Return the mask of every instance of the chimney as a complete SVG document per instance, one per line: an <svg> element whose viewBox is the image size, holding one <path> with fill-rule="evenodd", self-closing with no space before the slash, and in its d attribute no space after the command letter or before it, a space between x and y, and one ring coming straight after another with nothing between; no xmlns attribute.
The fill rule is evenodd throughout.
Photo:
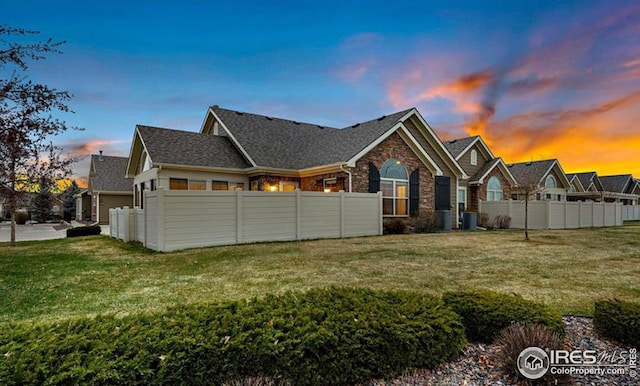
<svg viewBox="0 0 640 386"><path fill-rule="evenodd" d="M98 160L102 162L103 160L104 162L103 154L103 150L99 150L99 155Z"/></svg>

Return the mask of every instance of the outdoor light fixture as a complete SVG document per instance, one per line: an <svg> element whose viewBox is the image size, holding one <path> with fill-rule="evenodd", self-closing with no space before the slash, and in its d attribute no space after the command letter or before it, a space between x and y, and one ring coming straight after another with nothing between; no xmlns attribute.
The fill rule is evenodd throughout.
<svg viewBox="0 0 640 386"><path fill-rule="evenodd" d="M277 186L273 185L271 185L270 187L269 185L269 189L271 192L275 192L277 190Z"/></svg>
<svg viewBox="0 0 640 386"><path fill-rule="evenodd" d="M329 188L325 188L324 191L326 193L330 193L331 191L331 189Z"/></svg>

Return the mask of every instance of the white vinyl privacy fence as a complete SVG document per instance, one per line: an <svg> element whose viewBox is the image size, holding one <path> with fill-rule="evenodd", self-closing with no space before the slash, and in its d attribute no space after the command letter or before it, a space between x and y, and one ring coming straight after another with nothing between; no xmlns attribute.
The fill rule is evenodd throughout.
<svg viewBox="0 0 640 386"><path fill-rule="evenodd" d="M640 205L627 205L623 206L622 211L623 221L635 221L640 220Z"/></svg>
<svg viewBox="0 0 640 386"><path fill-rule="evenodd" d="M622 226L624 220L622 203L573 202L544 201L528 201L528 229L565 229L591 227ZM489 218L492 219L499 215L509 215L512 219L511 228L523 229L525 216L525 201L508 200L510 201L480 201L479 210L488 214Z"/></svg>
<svg viewBox="0 0 640 386"><path fill-rule="evenodd" d="M359 193L290 192L220 191L166 191L160 190L145 193L145 209L116 208L110 210L110 224L111 236L126 241L138 241L149 248L160 251L170 251L188 248L270 241L284 241L323 238L335 238L378 235L382 235L382 199L380 194Z"/></svg>

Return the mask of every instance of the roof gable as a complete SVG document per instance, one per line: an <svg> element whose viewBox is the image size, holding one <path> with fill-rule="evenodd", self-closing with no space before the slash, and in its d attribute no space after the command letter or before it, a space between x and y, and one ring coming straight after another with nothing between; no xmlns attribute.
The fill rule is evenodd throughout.
<svg viewBox="0 0 640 386"><path fill-rule="evenodd" d="M626 175L621 175L603 176L599 177L602 185L603 191L615 193L627 193L628 188L631 181L633 181L633 178L631 174L624 174Z"/></svg>
<svg viewBox="0 0 640 386"><path fill-rule="evenodd" d="M128 159L127 157L120 157L100 155L91 155L91 167L89 175L89 185L91 190L95 192L131 192L133 188L133 183L131 178L126 178Z"/></svg>
<svg viewBox="0 0 640 386"><path fill-rule="evenodd" d="M480 135L477 135L475 136L462 138L450 140L451 141L444 142L445 147L449 150L456 160L458 160L465 154L474 148L479 151L484 155L486 159L490 160L495 158L495 157Z"/></svg>
<svg viewBox="0 0 640 386"><path fill-rule="evenodd" d="M470 184L475 184L479 185L484 183L484 179L496 168L498 168L506 179L511 182L512 185L517 185L518 183L514 176L512 174L507 166L502 159L499 157L491 160L485 163L485 164L475 175L470 178Z"/></svg>
<svg viewBox="0 0 640 386"><path fill-rule="evenodd" d="M546 160L517 163L508 165L509 170L518 182L518 185L523 186L533 186L538 187L542 186L547 176L555 170L564 189L569 189L570 184L562 168L556 159L552 159L550 160Z"/></svg>
<svg viewBox="0 0 640 386"><path fill-rule="evenodd" d="M135 174L137 167L136 163L139 158L140 151L146 151L154 166L159 165L179 165L231 169L245 169L251 166L232 143L230 138L223 136L215 136L199 133L139 125L136 128L136 134L130 156L131 162L127 170L129 175ZM136 148L135 143L136 138L141 146Z"/></svg>

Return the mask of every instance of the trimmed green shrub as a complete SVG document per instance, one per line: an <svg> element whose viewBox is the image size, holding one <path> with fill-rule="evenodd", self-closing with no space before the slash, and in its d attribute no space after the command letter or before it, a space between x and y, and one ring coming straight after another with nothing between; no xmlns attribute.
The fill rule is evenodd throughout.
<svg viewBox="0 0 640 386"><path fill-rule="evenodd" d="M262 378L299 385L344 385L364 382L369 379L395 377L407 369L421 367L435 368L449 358L460 353L465 344L464 329L459 317L437 298L409 292L375 291L363 289L333 288L313 290L305 293L288 293L256 299L174 307L162 312L131 315L123 317L103 316L58 323L25 323L0 326L0 384L14 385L44 384L54 385L65 384L186 385L221 384L241 379Z"/></svg>
<svg viewBox="0 0 640 386"><path fill-rule="evenodd" d="M640 303L636 302L630 302L613 299L611 300L604 300L596 301L595 305L593 323L596 330L604 336L612 338L635 347L640 347Z"/></svg>
<svg viewBox="0 0 640 386"><path fill-rule="evenodd" d="M67 229L66 232L67 237L75 237L93 235L99 235L101 232L101 227L98 225L92 225L90 226L76 227Z"/></svg>
<svg viewBox="0 0 640 386"><path fill-rule="evenodd" d="M541 324L558 334L564 337L564 324L560 315L546 306L526 299L516 294L505 294L488 291L462 291L445 293L443 297L444 302L460 315L465 326L467 340L488 343L494 341L503 329L514 323L519 323L527 325Z"/></svg>

